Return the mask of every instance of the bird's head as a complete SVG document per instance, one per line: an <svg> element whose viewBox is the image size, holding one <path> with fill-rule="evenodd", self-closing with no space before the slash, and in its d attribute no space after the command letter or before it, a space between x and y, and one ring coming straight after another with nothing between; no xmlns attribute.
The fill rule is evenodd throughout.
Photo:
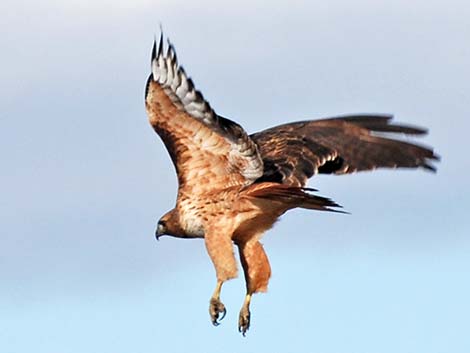
<svg viewBox="0 0 470 353"><path fill-rule="evenodd" d="M160 237L165 235L177 237L184 237L184 233L181 228L179 224L179 218L175 209L173 209L165 214L159 219L155 233L156 238L158 241Z"/></svg>

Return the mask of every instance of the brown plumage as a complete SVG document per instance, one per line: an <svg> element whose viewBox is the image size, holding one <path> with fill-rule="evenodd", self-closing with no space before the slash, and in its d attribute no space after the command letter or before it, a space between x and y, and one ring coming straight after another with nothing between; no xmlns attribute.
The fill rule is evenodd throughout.
<svg viewBox="0 0 470 353"><path fill-rule="evenodd" d="M436 170L429 162L437 159L432 150L428 148L382 136L386 134L421 135L427 132L420 128L402 125L391 124L392 116L386 116L358 115L292 123L287 124L268 129L250 136L258 146L264 163L264 172L261 180L269 180L291 185L303 186L310 177L317 173L336 174L352 173L358 171L370 170L382 167L389 168L412 168L421 167L434 171Z"/></svg>
<svg viewBox="0 0 470 353"><path fill-rule="evenodd" d="M204 238L207 250L216 270L217 284L209 308L212 323L217 326L225 314L225 308L219 298L223 282L237 276L237 266L232 245L237 245L246 282L247 293L239 317L239 329L244 336L250 325L250 302L252 294L266 290L271 272L267 256L259 240L284 212L297 207L325 211L341 212L340 206L331 200L312 194L316 190L305 187L308 178L318 173L341 174L384 167L391 168L422 168L434 171L431 162L439 159L430 148L394 139L393 134L422 135L426 131L419 128L391 123L391 116L361 115L299 122L282 125L249 135L235 122L217 115L178 63L174 47L169 43L165 55L162 35L159 44L154 43L151 62L152 72L147 82L145 100L150 123L164 142L177 172L179 186L176 207L159 219L156 236L169 235L181 238Z"/></svg>

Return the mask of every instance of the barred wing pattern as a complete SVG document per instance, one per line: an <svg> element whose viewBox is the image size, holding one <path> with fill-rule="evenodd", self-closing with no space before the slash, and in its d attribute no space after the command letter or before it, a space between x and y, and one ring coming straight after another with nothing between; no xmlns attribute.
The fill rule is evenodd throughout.
<svg viewBox="0 0 470 353"><path fill-rule="evenodd" d="M218 116L204 98L200 92L196 90L192 81L178 63L175 50L169 41L166 54L164 54L163 34L159 42L158 49L155 41L152 53L151 66L152 72L147 82L146 91L146 108L151 125L163 140L168 150L177 171L180 190L189 193L203 193L211 190L215 187L241 185L250 184L261 176L263 171L263 164L255 144L249 137L242 127L232 121Z"/></svg>
<svg viewBox="0 0 470 353"><path fill-rule="evenodd" d="M432 171L436 170L431 162L440 158L429 148L391 138L393 134L414 135L421 135L427 133L424 129L391 123L392 116L384 115L358 115L291 123L271 128L251 135L251 137L257 144L264 163L264 174L258 181L272 181L294 186L304 186L308 178L318 173L333 174L343 174L379 168L412 168L421 167Z"/></svg>

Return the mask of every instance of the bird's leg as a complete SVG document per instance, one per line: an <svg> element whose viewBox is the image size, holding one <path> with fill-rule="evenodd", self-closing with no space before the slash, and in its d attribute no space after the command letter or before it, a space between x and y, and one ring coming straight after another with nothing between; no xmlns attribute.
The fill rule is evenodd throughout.
<svg viewBox="0 0 470 353"><path fill-rule="evenodd" d="M242 244L237 244L239 249L240 258L245 276L247 292L244 302L239 315L238 330L245 336L250 326L250 304L252 294L266 291L269 280L271 274L271 270L268 259L260 242L259 242L255 236L252 240Z"/></svg>
<svg viewBox="0 0 470 353"><path fill-rule="evenodd" d="M250 312L249 308L251 300L251 294L247 293L242 307L240 311L239 318L238 326L239 332L241 332L244 337L250 326Z"/></svg>
<svg viewBox="0 0 470 353"><path fill-rule="evenodd" d="M217 326L224 317L226 312L225 306L223 304L220 300L220 294L223 282L236 277L237 273L237 266L233 251L233 247L231 237L228 235L223 235L223 229L217 227L213 224L205 229L205 242L208 253L215 267L217 279L217 284L214 292L210 300L209 312L211 317L211 321L213 325Z"/></svg>
<svg viewBox="0 0 470 353"><path fill-rule="evenodd" d="M218 326L220 324L220 320L224 318L226 314L226 310L224 305L220 300L220 294L223 282L224 281L218 281L214 292L210 300L209 311L211 318L212 323L214 326ZM221 316L219 319L219 314L221 314Z"/></svg>

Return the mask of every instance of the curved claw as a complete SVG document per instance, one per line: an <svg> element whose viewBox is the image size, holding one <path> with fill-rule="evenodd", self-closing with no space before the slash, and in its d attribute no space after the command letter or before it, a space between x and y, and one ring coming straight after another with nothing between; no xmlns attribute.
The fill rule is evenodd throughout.
<svg viewBox="0 0 470 353"><path fill-rule="evenodd" d="M223 309L221 317L220 316L219 321L223 320L225 318L226 314L227 311L225 307L223 307Z"/></svg>
<svg viewBox="0 0 470 353"><path fill-rule="evenodd" d="M248 308L244 306L240 312L239 318L238 329L241 334L245 337L246 337L246 332L249 330L250 326L250 312Z"/></svg>
<svg viewBox="0 0 470 353"><path fill-rule="evenodd" d="M226 316L226 309L224 305L219 299L215 298L211 298L210 302L209 311L211 317L211 321L214 326L218 326L219 325L221 320Z"/></svg>

